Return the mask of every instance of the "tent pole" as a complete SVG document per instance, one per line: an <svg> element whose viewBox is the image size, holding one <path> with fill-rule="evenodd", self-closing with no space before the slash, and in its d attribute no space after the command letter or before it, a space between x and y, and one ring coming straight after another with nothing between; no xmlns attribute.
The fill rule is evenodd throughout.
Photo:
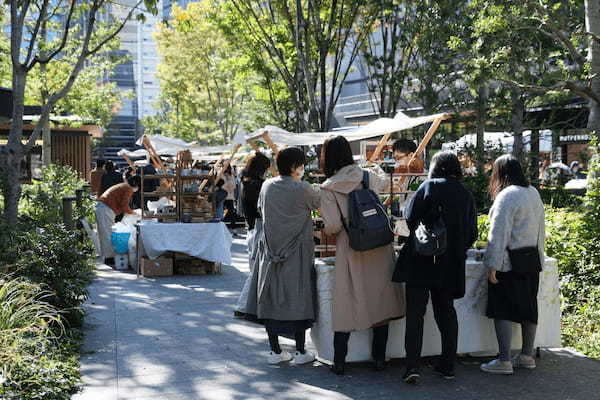
<svg viewBox="0 0 600 400"><path fill-rule="evenodd" d="M265 130L262 135L262 137L264 141L269 147L272 151L273 155L273 161L275 161L279 150L278 146L274 143L269 134L267 130ZM271 172L274 177L279 175L275 167L271 166Z"/></svg>
<svg viewBox="0 0 600 400"><path fill-rule="evenodd" d="M384 135L379 142L374 152L368 161L367 165L371 165L376 161L384 147L387 143L393 132L389 132Z"/></svg>
<svg viewBox="0 0 600 400"><path fill-rule="evenodd" d="M162 161L156 152L149 138L145 135L144 134L142 141L143 146L145 147L149 154L152 162L156 166L158 170L161 170L164 174L166 171L166 169Z"/></svg>
<svg viewBox="0 0 600 400"><path fill-rule="evenodd" d="M128 164L129 166L135 170L135 165L131 159L125 154L122 155L122 156Z"/></svg>
<svg viewBox="0 0 600 400"><path fill-rule="evenodd" d="M221 169L215 181L215 184L220 180L225 170L228 168L236 154L242 146L241 144L236 144L232 150L231 156L225 161L225 163ZM199 189L199 192L202 192L204 188L208 182L208 179L205 179L202 183Z"/></svg>

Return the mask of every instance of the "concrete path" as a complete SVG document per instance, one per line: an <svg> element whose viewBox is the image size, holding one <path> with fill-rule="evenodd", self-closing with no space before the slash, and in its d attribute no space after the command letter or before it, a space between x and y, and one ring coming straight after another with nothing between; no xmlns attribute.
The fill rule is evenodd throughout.
<svg viewBox="0 0 600 400"><path fill-rule="evenodd" d="M83 392L73 397L77 400L149 399L319 399L510 399L600 399L600 361L589 359L563 349L543 351L537 371L519 371L513 376L492 376L480 372L478 366L480 360L464 359L457 368L457 380L447 382L425 369L421 386L408 386L401 382L402 360L393 360L387 370L381 373L371 371L368 364L349 365L346 376L334 376L323 364L270 366L265 362L268 346L264 330L256 325L232 318L233 309L248 270L247 257L242 240L235 240L233 257L234 267L223 267L223 274L215 276L178 276L154 279L136 278L134 274L115 271L101 265L87 301L86 335L81 365L85 386ZM283 338L282 345L293 351L293 342Z"/></svg>

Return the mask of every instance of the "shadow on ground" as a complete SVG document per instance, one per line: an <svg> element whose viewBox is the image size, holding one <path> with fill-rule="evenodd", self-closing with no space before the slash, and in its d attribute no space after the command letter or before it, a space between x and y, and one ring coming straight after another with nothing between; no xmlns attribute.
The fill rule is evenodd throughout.
<svg viewBox="0 0 600 400"><path fill-rule="evenodd" d="M266 364L267 345L265 332L261 326L231 318L241 288L248 272L247 257L241 240L235 240L232 266L223 268L222 275L182 276L152 279L138 278L133 274L114 271L104 266L99 267L98 276L90 287L90 297L87 303L86 335L82 365L85 388L77 399L258 399L382 399L391 398L414 399L600 399L600 362L560 349L543 351L538 370L519 371L513 376L493 376L480 373L478 365L482 360L462 358L457 369L457 380L447 382L424 367L422 385L409 387L401 382L402 360L392 360L387 370L380 373L372 371L369 364L349 364L346 376L334 376L322 363L300 366L290 364L271 366ZM294 342L282 338L282 345L292 351Z"/></svg>

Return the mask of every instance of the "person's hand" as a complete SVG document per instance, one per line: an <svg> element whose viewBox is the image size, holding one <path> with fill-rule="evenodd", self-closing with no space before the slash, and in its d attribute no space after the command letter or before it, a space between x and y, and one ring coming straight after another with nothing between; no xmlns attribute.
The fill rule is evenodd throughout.
<svg viewBox="0 0 600 400"><path fill-rule="evenodd" d="M494 269L490 269L488 272L488 278L489 282L493 284L497 284L498 282L496 275L496 272L498 272Z"/></svg>

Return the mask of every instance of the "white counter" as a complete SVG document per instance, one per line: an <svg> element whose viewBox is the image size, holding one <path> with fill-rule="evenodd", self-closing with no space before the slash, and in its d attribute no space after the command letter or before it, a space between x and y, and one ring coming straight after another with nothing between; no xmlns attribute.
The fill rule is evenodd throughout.
<svg viewBox="0 0 600 400"><path fill-rule="evenodd" d="M467 353L484 352L495 353L498 347L492 319L485 317L487 298L487 272L480 261L469 258L466 267L466 295L455 302L459 325L458 353ZM544 271L540 275L540 284L538 298L538 326L535 347L561 347L560 327L561 313L557 260L550 258L546 258ZM316 259L318 301L318 319L311 331L311 337L321 361L330 362L333 358L332 301L332 290L334 283L334 266L325 264L322 260ZM371 330L352 332L348 348L347 362L367 361L371 359ZM440 335L434 320L430 301L425 317L422 356L439 355L441 352L441 344ZM405 357L404 341L405 329L405 318L390 324L389 338L387 348L387 358L398 358ZM512 349L520 349L521 343L520 326L514 323Z"/></svg>

